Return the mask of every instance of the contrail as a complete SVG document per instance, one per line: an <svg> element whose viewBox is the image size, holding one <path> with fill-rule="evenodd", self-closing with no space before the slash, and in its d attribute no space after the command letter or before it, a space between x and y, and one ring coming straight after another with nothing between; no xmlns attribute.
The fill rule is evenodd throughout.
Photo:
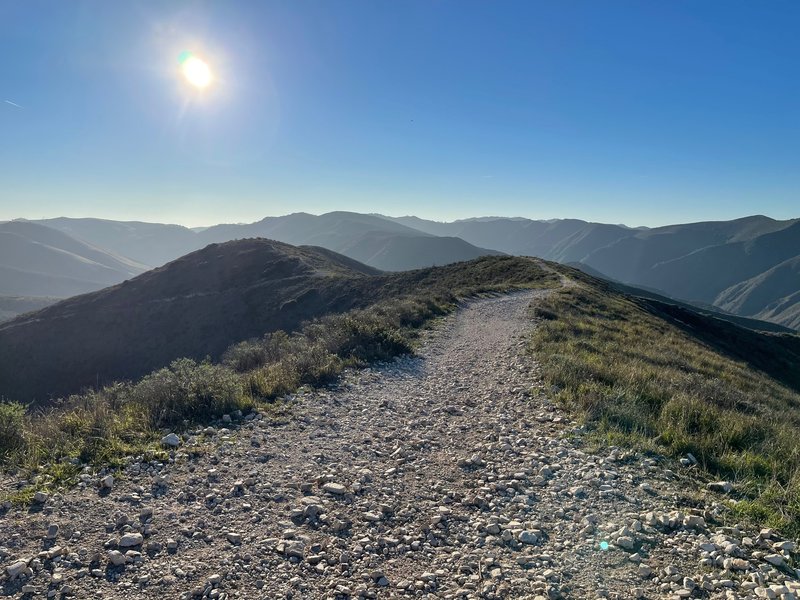
<svg viewBox="0 0 800 600"><path fill-rule="evenodd" d="M7 100L4 100L5 103L13 106L19 108L23 108L22 106L16 103L6 99Z"/></svg>

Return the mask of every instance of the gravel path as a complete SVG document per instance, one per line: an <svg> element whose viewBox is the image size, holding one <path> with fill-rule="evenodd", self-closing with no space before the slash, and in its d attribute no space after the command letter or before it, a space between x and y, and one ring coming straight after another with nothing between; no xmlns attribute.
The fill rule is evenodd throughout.
<svg viewBox="0 0 800 600"><path fill-rule="evenodd" d="M401 598L682 598L793 597L797 576L776 557L788 557L793 550L768 531L752 533L710 525L717 513L716 495L698 501L690 474L672 472L664 462L611 448L597 455L582 451L582 431L547 400L535 358L525 351L532 323L528 307L547 291L532 291L470 302L430 334L417 357L408 357L371 369L349 372L336 387L296 395L281 414L254 414L193 432L183 438L168 464L132 461L109 490L97 492L104 474L84 473L85 483L66 493L45 499L32 511L9 510L0 517L0 596L106 598Z"/></svg>

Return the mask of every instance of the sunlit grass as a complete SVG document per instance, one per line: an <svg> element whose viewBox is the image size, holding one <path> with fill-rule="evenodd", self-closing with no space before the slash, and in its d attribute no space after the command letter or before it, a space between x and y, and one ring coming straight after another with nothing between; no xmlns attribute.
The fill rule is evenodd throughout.
<svg viewBox="0 0 800 600"><path fill-rule="evenodd" d="M556 397L565 407L582 416L596 438L614 444L653 449L676 456L692 453L709 476L734 480L747 499L737 504L733 515L773 526L793 536L800 535L800 394L742 361L727 355L659 316L656 311L616 293L587 283L582 287L563 289L551 295L536 311L541 322L531 342L549 384L556 387Z"/></svg>

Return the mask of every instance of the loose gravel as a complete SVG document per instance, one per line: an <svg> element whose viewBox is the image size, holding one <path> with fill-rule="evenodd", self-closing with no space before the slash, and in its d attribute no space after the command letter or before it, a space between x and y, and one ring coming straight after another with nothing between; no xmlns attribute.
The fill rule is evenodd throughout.
<svg viewBox="0 0 800 600"><path fill-rule="evenodd" d="M609 447L593 454L585 450L582 428L551 403L527 341L534 326L529 307L548 291L529 291L469 302L429 334L418 355L363 370L349 371L334 387L292 395L280 411L225 416L216 423L181 436L163 436L171 459L164 463L132 459L120 473L93 472L87 467L78 486L62 494L42 494L30 511L8 507L0 517L0 596L102 598L240 598L343 599L347 598L544 599L569 598L795 598L799 589L793 544L769 531L719 526L725 485L706 491L693 476L692 466Z"/></svg>

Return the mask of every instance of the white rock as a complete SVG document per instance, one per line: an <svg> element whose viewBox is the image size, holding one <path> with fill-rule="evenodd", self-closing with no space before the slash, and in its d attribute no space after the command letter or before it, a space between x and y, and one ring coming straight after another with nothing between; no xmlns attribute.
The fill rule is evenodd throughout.
<svg viewBox="0 0 800 600"><path fill-rule="evenodd" d="M346 491L345 486L341 484L332 482L327 482L322 487L323 491L327 492L334 495L344 495Z"/></svg>
<svg viewBox="0 0 800 600"><path fill-rule="evenodd" d="M715 482L711 482L707 484L707 489L718 492L723 493L729 493L733 488L732 483L727 481L719 481Z"/></svg>
<svg viewBox="0 0 800 600"><path fill-rule="evenodd" d="M242 539L240 534L233 532L228 532L226 537L229 542L234 545L239 545L242 543Z"/></svg>
<svg viewBox="0 0 800 600"><path fill-rule="evenodd" d="M114 476L109 474L104 477L100 480L100 487L104 489L112 489L114 484Z"/></svg>
<svg viewBox="0 0 800 600"><path fill-rule="evenodd" d="M769 563L777 567L781 567L785 565L785 559L782 555L778 554L772 554L764 556L764 560Z"/></svg>
<svg viewBox="0 0 800 600"><path fill-rule="evenodd" d="M162 444L171 447L177 447L180 443L180 439L178 435L173 432L163 437L161 441Z"/></svg>

